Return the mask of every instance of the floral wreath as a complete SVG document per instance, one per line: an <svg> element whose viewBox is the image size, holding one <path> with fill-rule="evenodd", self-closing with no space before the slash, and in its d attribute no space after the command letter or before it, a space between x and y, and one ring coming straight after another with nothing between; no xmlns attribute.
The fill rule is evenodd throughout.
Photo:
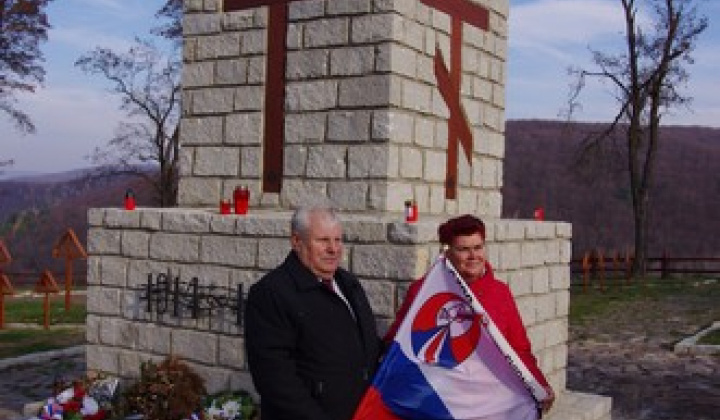
<svg viewBox="0 0 720 420"><path fill-rule="evenodd" d="M118 418L130 419L179 420L254 420L258 418L258 407L252 395L244 390L222 392L207 396L202 379L187 365L175 357L170 357L159 364L148 362L143 363L139 380L126 389L118 392L119 379L115 377L103 377L87 378L70 382L58 381L53 387L55 395L44 403L35 417L28 420L102 420ZM175 410L168 410L169 406L182 401Z"/></svg>
<svg viewBox="0 0 720 420"><path fill-rule="evenodd" d="M55 397L49 398L41 408L36 418L31 420L104 420L108 417L112 407L112 402L119 380L115 378L91 379L77 380L70 384L60 382L56 384L55 388L62 389Z"/></svg>

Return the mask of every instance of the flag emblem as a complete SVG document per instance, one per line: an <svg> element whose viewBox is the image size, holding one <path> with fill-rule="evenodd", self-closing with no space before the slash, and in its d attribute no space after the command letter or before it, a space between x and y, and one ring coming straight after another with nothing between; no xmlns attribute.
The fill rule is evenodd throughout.
<svg viewBox="0 0 720 420"><path fill-rule="evenodd" d="M412 348L417 358L427 363L441 366L450 369L454 368L465 360L474 352L480 337L480 329L477 317L470 305L456 293L437 293L429 298L419 310L412 324L411 331Z"/></svg>

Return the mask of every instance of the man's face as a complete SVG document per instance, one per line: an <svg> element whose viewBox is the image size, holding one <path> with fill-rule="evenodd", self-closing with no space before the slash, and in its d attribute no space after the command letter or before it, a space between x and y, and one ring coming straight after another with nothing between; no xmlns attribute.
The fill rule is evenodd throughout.
<svg viewBox="0 0 720 420"><path fill-rule="evenodd" d="M446 253L447 257L466 281L472 281L484 273L484 268L486 257L485 244L483 238L479 232L474 234L458 236L453 239Z"/></svg>
<svg viewBox="0 0 720 420"><path fill-rule="evenodd" d="M321 278L331 278L339 266L343 251L342 234L342 229L340 224L321 213L310 213L309 224L307 237L302 237L296 233L292 235L291 240L293 248L297 253L302 263L308 268L317 276Z"/></svg>

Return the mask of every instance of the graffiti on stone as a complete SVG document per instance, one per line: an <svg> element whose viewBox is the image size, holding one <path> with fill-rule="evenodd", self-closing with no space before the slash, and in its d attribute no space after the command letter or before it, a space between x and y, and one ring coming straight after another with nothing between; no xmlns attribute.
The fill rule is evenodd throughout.
<svg viewBox="0 0 720 420"><path fill-rule="evenodd" d="M196 276L187 282L181 281L179 277L172 277L165 273L149 273L146 284L140 295L140 300L145 302L145 311L159 315L169 315L176 318L188 316L194 319L211 318L221 311L229 311L235 315L235 322L238 327L242 327L242 315L244 303L243 287L241 283L235 288L201 284L200 280Z"/></svg>

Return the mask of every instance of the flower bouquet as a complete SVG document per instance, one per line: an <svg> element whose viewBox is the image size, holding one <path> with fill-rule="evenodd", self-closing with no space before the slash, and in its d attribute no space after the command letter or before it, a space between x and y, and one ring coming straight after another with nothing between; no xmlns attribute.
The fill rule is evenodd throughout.
<svg viewBox="0 0 720 420"><path fill-rule="evenodd" d="M57 393L55 397L50 398L40 409L38 415L32 420L103 420L109 417L112 410L113 401L119 380L115 378L109 377L100 379L88 379L76 380L71 383L61 382L56 383L54 387Z"/></svg>
<svg viewBox="0 0 720 420"><path fill-rule="evenodd" d="M229 391L210 396L206 398L203 409L202 416L203 420L252 420L256 419L258 412L256 403L250 394L245 391Z"/></svg>
<svg viewBox="0 0 720 420"><path fill-rule="evenodd" d="M170 356L158 364L149 361L142 364L139 380L122 393L119 404L119 411L123 417L141 418L155 420L180 420L199 416L195 414L201 409L203 398L207 395L203 379L188 366L175 356Z"/></svg>

